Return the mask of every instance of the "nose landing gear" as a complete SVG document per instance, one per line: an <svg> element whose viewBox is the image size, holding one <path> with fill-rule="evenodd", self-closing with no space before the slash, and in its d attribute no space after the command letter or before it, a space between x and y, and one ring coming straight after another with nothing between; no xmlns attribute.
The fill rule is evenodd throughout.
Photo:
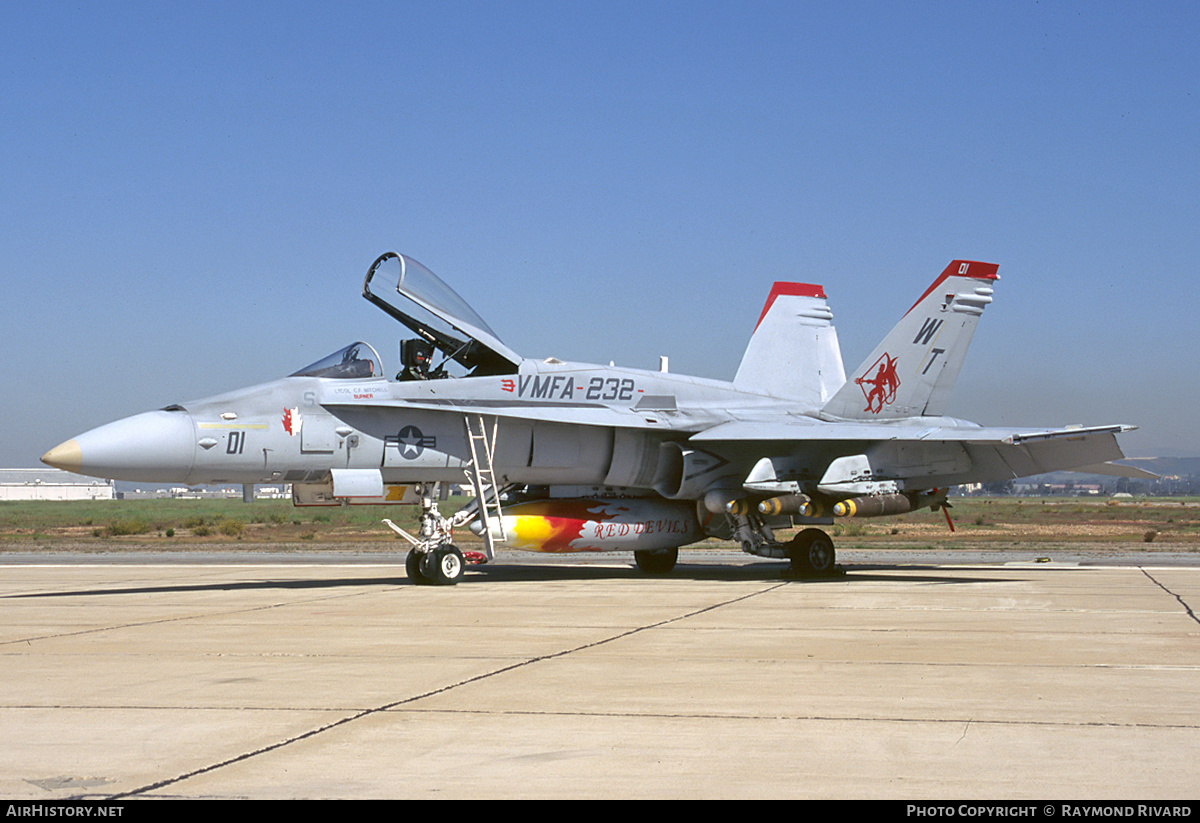
<svg viewBox="0 0 1200 823"><path fill-rule="evenodd" d="M410 581L419 585L454 585L462 579L466 563L462 551L451 543L453 527L466 523L477 514L474 510L464 509L450 518L442 517L438 511L434 484L425 484L420 490L423 509L420 524L419 537L414 537L390 520L382 520L386 525L412 545L406 559L406 572Z"/></svg>
<svg viewBox="0 0 1200 823"><path fill-rule="evenodd" d="M406 560L406 570L408 578L414 583L420 585L454 585L461 579L466 564L461 551L454 545L447 544L423 553L414 548L408 554Z"/></svg>

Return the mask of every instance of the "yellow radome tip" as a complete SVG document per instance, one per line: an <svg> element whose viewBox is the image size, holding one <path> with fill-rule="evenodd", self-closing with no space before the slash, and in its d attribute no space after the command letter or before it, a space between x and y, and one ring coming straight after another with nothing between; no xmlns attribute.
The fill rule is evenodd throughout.
<svg viewBox="0 0 1200 823"><path fill-rule="evenodd" d="M74 472L79 472L82 466L82 452L76 440L72 439L56 446L47 452L40 458L43 463L62 470Z"/></svg>

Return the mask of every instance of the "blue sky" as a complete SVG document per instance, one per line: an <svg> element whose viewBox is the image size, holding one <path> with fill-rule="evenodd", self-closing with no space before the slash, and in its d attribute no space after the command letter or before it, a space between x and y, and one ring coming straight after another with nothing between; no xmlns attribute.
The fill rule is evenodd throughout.
<svg viewBox="0 0 1200 823"><path fill-rule="evenodd" d="M653 368L666 353L673 371L730 379L773 280L823 283L850 369L857 364L952 258L998 262L1001 276L952 400L950 414L988 424L1137 423L1143 428L1123 440L1129 455L1198 454L1196 264L1200 254L1200 6L1194 3L902 3L643 2L235 3L8 2L0 5L0 257L4 286L0 466L32 466L46 449L86 429L140 411L275 378L361 337L395 365L398 328L359 296L362 274L380 252L412 254L457 289L518 353Z"/></svg>

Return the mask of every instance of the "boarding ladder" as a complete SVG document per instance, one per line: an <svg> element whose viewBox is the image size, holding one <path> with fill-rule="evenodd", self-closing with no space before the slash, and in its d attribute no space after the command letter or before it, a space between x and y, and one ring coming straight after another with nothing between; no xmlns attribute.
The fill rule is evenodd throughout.
<svg viewBox="0 0 1200 823"><path fill-rule="evenodd" d="M503 523L500 499L500 490L495 480L493 462L499 418L494 418L490 434L483 416L466 414L464 418L471 459L464 471L475 493L477 509L481 522L485 553L489 561L495 558L495 550L492 523L496 524L498 537L501 542L506 540Z"/></svg>

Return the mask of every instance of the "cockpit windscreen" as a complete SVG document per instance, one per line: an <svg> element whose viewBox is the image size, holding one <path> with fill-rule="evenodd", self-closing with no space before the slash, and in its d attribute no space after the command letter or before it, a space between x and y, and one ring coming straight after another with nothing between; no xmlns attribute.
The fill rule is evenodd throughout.
<svg viewBox="0 0 1200 823"><path fill-rule="evenodd" d="M289 376L296 377L318 377L338 379L370 379L384 376L381 360L378 355L370 345L360 341L351 344L311 364Z"/></svg>

